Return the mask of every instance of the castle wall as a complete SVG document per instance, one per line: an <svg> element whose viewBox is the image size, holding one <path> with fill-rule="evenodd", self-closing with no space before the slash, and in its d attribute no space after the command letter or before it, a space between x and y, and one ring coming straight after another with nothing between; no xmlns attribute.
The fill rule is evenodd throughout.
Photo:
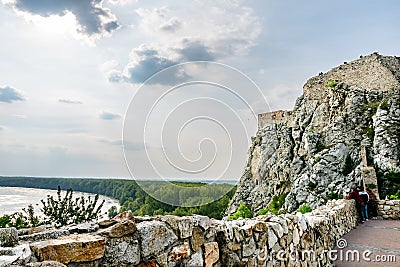
<svg viewBox="0 0 400 267"><path fill-rule="evenodd" d="M380 200L378 206L378 216L382 217L384 219L390 219L399 220L400 218L400 200Z"/></svg>
<svg viewBox="0 0 400 267"><path fill-rule="evenodd" d="M342 83L347 86L354 86L363 90L368 90L387 91L396 88L400 88L400 59L393 57L385 57L374 53L373 55L366 56L352 62L346 63L334 68L326 73L323 73L308 80L303 88L305 98L310 99L321 100L325 99L329 81L335 81L337 84Z"/></svg>
<svg viewBox="0 0 400 267"><path fill-rule="evenodd" d="M290 122L293 111L289 111L279 110L277 111L270 112L259 114L258 115L258 129L261 129L267 125L269 125L279 123L285 123Z"/></svg>
<svg viewBox="0 0 400 267"><path fill-rule="evenodd" d="M335 246L338 239L356 226L357 222L356 212L353 200L341 200L332 201L310 213L303 214L263 215L252 219L226 220L216 220L203 216L196 215L183 217L173 216L141 217L133 217L129 212L119 216L118 222L108 221L101 222L97 225L86 224L67 229L53 231L63 231L64 236L56 239L45 233L38 233L24 236L23 242L19 236L20 245L14 248L2 248L16 251L23 246L25 256L4 259L24 264L32 260L43 261L47 260L58 261L64 264L85 264L85 266L219 266L297 266L301 261L303 266L328 266L330 261L327 252ZM71 229L79 230L81 234L73 234ZM0 237L5 237L1 233L4 229L0 229ZM17 232L14 228L14 236L18 237ZM36 240L27 244L29 239ZM302 253L307 250L307 254Z"/></svg>

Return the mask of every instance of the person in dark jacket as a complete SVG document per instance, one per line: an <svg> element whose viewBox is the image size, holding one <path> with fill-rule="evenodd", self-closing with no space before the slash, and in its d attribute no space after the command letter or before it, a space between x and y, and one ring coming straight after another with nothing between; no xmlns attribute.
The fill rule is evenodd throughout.
<svg viewBox="0 0 400 267"><path fill-rule="evenodd" d="M360 196L359 191L362 189L358 186L354 188L353 189L350 193L346 198L347 199L354 199L356 203L356 207L359 218L359 222L364 223L364 221L362 213L363 200Z"/></svg>
<svg viewBox="0 0 400 267"><path fill-rule="evenodd" d="M377 197L372 191L370 188L367 188L366 191L368 193L369 197L368 209L369 217L372 218L376 218L378 215L377 209L378 207L378 202Z"/></svg>
<svg viewBox="0 0 400 267"><path fill-rule="evenodd" d="M364 191L362 187L361 186L361 191L360 189L359 194L363 201L362 206L362 211L363 219L366 221L368 221L369 217L368 218L368 213L369 197L368 193Z"/></svg>

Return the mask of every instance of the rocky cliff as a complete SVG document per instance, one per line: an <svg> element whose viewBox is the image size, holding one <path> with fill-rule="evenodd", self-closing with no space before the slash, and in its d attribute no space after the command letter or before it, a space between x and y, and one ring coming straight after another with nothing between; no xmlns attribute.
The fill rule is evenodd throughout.
<svg viewBox="0 0 400 267"><path fill-rule="evenodd" d="M234 213L240 204L245 203L255 214L262 208L270 207L272 202L282 212L292 212L304 203L314 208L323 204L330 198L340 198L348 193L353 185L361 183L363 164L360 151L362 147L366 147L367 164L381 171L400 171L399 153L400 147L399 133L400 127L400 57L382 56L375 53L351 62L343 64L308 80L303 88L303 95L298 98L292 111L279 111L259 115L259 130L252 140L247 165L238 185L237 191L226 214Z"/></svg>

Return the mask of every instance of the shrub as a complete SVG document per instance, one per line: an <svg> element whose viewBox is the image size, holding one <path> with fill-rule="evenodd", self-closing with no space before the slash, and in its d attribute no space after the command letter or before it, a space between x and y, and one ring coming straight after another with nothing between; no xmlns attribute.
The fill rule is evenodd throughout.
<svg viewBox="0 0 400 267"><path fill-rule="evenodd" d="M96 194L93 200L89 195L87 200L84 196L73 199L73 192L72 188L68 189L64 197L61 197L61 189L58 185L57 198L49 195L47 197L47 201L41 200L43 206L42 210L47 218L47 223L53 224L57 227L59 227L74 223L79 224L79 223L91 221L96 219L99 217L101 209L105 201L104 199L100 205L96 206L100 195Z"/></svg>
<svg viewBox="0 0 400 267"><path fill-rule="evenodd" d="M42 224L42 223L39 218L40 217L35 216L34 211L33 205L29 205L27 210L26 208L22 209L22 212L16 212L10 215L7 214L0 217L0 228L13 227L14 227L18 229L24 228L35 227Z"/></svg>
<svg viewBox="0 0 400 267"><path fill-rule="evenodd" d="M345 158L345 163L342 170L342 174L346 176L350 174L354 169L356 166L353 160L350 155L347 155L346 160Z"/></svg>
<svg viewBox="0 0 400 267"><path fill-rule="evenodd" d="M4 228L9 227L9 225L11 221L10 215L6 214L0 217L0 228Z"/></svg>
<svg viewBox="0 0 400 267"><path fill-rule="evenodd" d="M269 209L265 208L262 208L258 213L258 215L265 215L269 213L270 213Z"/></svg>
<svg viewBox="0 0 400 267"><path fill-rule="evenodd" d="M253 216L253 215L250 209L244 204L240 204L240 205L237 211L233 214L229 216L228 215L228 219L232 220L236 220L240 218L252 218Z"/></svg>
<svg viewBox="0 0 400 267"><path fill-rule="evenodd" d="M378 186L380 198L383 199L387 196L389 196L397 194L400 190L400 172L396 171L397 170L386 171L382 170L376 163L374 166L376 171L378 182Z"/></svg>
<svg viewBox="0 0 400 267"><path fill-rule="evenodd" d="M367 184L366 187L371 189L375 189L376 187L376 185L374 184Z"/></svg>
<svg viewBox="0 0 400 267"><path fill-rule="evenodd" d="M109 208L108 213L108 218L111 219L117 215L118 213L117 207L115 206L113 206Z"/></svg>
<svg viewBox="0 0 400 267"><path fill-rule="evenodd" d="M42 224L39 217L37 216L35 216L34 209L32 204L30 204L29 206L28 204L28 209L23 209L23 212L27 214L27 218L26 218L29 225L29 227L35 227L41 224Z"/></svg>
<svg viewBox="0 0 400 267"><path fill-rule="evenodd" d="M327 148L319 139L318 141L316 147L317 152L320 152Z"/></svg>
<svg viewBox="0 0 400 267"><path fill-rule="evenodd" d="M269 208L270 212L276 215L277 215L280 209L281 209L285 202L285 199L287 195L286 193L278 196L274 196L272 201L269 206Z"/></svg>
<svg viewBox="0 0 400 267"><path fill-rule="evenodd" d="M285 181L280 181L280 183L276 185L276 188L279 189L285 187L287 187L288 186L290 182L287 180Z"/></svg>
<svg viewBox="0 0 400 267"><path fill-rule="evenodd" d="M309 181L308 186L310 189L310 190L314 190L317 186L317 184L311 181Z"/></svg>
<svg viewBox="0 0 400 267"><path fill-rule="evenodd" d="M389 171L386 175L387 179L392 180L400 180L400 172L397 172L393 170Z"/></svg>
<svg viewBox="0 0 400 267"><path fill-rule="evenodd" d="M365 129L364 132L367 136L367 137L372 140L374 139L375 131L374 133L374 129L373 127L369 127Z"/></svg>
<svg viewBox="0 0 400 267"><path fill-rule="evenodd" d="M305 204L304 204L300 206L298 210L300 213L304 214L312 211L312 208L309 206Z"/></svg>
<svg viewBox="0 0 400 267"><path fill-rule="evenodd" d="M389 110L389 106L387 100L385 100L387 99L383 100L380 106L381 109L385 110Z"/></svg>
<svg viewBox="0 0 400 267"><path fill-rule="evenodd" d="M376 112L381 103L381 100L376 100L372 101L362 105L361 107L364 111L365 110L371 109L373 113L377 113Z"/></svg>
<svg viewBox="0 0 400 267"><path fill-rule="evenodd" d="M326 87L331 88L332 88L336 87L337 83L337 82L333 80L329 80L326 86Z"/></svg>
<svg viewBox="0 0 400 267"><path fill-rule="evenodd" d="M327 195L326 199L327 198L329 200L335 199L339 199L338 193L336 193L332 191Z"/></svg>
<svg viewBox="0 0 400 267"><path fill-rule="evenodd" d="M389 199L394 200L400 199L399 194L398 193L390 195Z"/></svg>

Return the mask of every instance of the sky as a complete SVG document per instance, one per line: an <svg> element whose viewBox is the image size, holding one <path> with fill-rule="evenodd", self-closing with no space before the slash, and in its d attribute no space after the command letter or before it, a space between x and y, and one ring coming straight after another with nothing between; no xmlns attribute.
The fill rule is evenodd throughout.
<svg viewBox="0 0 400 267"><path fill-rule="evenodd" d="M181 178L196 179L239 179L245 165L250 138L256 131L256 113L292 108L307 79L342 63L376 51L384 55L400 55L400 36L398 14L400 4L397 0L373 1L313 1L269 1L214 0L210 1L76 0L1 0L0 8L0 176L89 177ZM191 65L186 62L201 61ZM199 84L189 83L201 80Z"/></svg>

